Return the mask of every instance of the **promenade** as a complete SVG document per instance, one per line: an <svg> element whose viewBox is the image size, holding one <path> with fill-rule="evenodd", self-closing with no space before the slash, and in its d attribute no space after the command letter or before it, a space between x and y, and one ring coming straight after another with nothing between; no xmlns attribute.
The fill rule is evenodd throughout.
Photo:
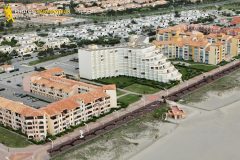
<svg viewBox="0 0 240 160"><path fill-rule="evenodd" d="M240 60L236 60L221 67L219 67L209 72L202 74L191 79L180 83L180 84L171 88L167 90L163 90L157 93L150 95L144 95L141 100L135 103L130 105L128 108L119 110L100 119L95 122L92 122L84 126L74 130L74 132L70 133L58 138L52 142L42 145L35 145L29 146L25 148L18 148L20 149L11 148L5 147L7 146L0 145L0 153L1 155L0 160L15 159L21 159L21 156L28 160L34 159L35 160L46 160L50 158L48 152L52 147L54 148L60 146L69 142L79 137L81 129L84 133L89 133L94 130L111 122L115 121L121 117L133 113L138 110L147 106L153 106L156 101L162 100L162 96L167 97L189 86L191 86L199 82L203 81L206 77L210 77L218 73L222 73L223 71L236 65L240 64ZM92 136L89 140L96 137L97 136Z"/></svg>

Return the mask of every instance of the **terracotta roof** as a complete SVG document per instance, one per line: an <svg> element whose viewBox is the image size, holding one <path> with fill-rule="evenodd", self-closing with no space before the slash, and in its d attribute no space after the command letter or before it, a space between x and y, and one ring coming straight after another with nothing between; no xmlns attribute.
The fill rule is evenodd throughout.
<svg viewBox="0 0 240 160"><path fill-rule="evenodd" d="M185 114L183 110L179 108L177 107L179 106L172 106L170 110L171 113L175 115L181 115Z"/></svg>
<svg viewBox="0 0 240 160"><path fill-rule="evenodd" d="M45 113L40 111L40 110L30 107L19 102L17 102L3 98L4 97L0 97L0 108L5 109L11 110L13 112L20 114L24 116L43 116L44 114Z"/></svg>
<svg viewBox="0 0 240 160"><path fill-rule="evenodd" d="M240 16L235 16L237 17L233 17L232 21L229 23L232 25L236 25L240 24Z"/></svg>
<svg viewBox="0 0 240 160"><path fill-rule="evenodd" d="M31 82L34 83L41 85L44 85L49 88L54 87L54 89L60 90L60 89L67 93L68 93L74 90L74 88L78 87L79 86L83 86L90 89L96 89L101 87L98 87L98 86L82 82L69 79L65 78L64 77L63 75L57 76L54 75L57 73L63 73L63 70L60 68L54 68L44 71L35 73L31 75Z"/></svg>
<svg viewBox="0 0 240 160"><path fill-rule="evenodd" d="M181 32L185 32L187 29L187 25L183 24L178 24L180 25L173 26L171 27L158 29L157 33L159 34L163 34L163 33L176 31Z"/></svg>
<svg viewBox="0 0 240 160"><path fill-rule="evenodd" d="M112 85L104 85L101 87L105 90L116 90L116 85L114 84L110 84Z"/></svg>
<svg viewBox="0 0 240 160"><path fill-rule="evenodd" d="M65 110L71 110L76 108L80 106L80 102L83 101L84 104L87 104L92 102L100 98L109 97L103 90L99 89L99 90L89 92L75 95L50 104L43 108L40 109L44 111L49 115L52 116L60 114Z"/></svg>

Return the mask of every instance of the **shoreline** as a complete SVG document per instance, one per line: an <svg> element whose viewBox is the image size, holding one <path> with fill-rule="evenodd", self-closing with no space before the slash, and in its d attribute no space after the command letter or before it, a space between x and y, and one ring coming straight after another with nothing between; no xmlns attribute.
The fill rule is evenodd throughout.
<svg viewBox="0 0 240 160"><path fill-rule="evenodd" d="M207 94L207 98L205 100L197 102L193 102L193 104L203 105L203 108L191 106L191 102L188 102L185 104L180 103L179 106L184 109L191 108L196 114L187 115L187 119L179 121L180 125L173 133L166 136L157 140L156 142L139 153L137 153L129 160L155 160L160 158L166 160L180 159L189 160L195 159L196 160L214 160L212 159L224 160L228 159L237 160L240 158L240 154L237 149L240 144L236 139L240 133L240 125L237 123L240 119L237 112L240 112L240 97L237 96L240 92L240 91L237 85L235 89L229 89L221 91L213 91L208 87L209 90L201 93L205 86L195 91L192 94L185 97L193 95L198 92L202 94ZM221 99L223 102L226 98L230 99L227 103L223 104L219 101L215 101L216 108L212 110L207 110L204 107L213 105L211 100L214 96ZM229 76L237 77L238 80L240 77L236 71ZM216 80L213 84L217 86L220 82ZM226 81L226 84L230 85L229 82ZM218 92L222 93L219 96ZM199 96L198 94L194 96Z"/></svg>

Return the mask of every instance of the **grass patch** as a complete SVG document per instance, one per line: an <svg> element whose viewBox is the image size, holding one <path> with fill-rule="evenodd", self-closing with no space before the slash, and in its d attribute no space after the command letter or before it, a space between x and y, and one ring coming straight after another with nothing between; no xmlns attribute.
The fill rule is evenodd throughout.
<svg viewBox="0 0 240 160"><path fill-rule="evenodd" d="M162 106L162 107L155 110L154 110L153 114L152 112L154 118L158 119L162 118L163 114L167 113L169 109L170 108L166 105Z"/></svg>
<svg viewBox="0 0 240 160"><path fill-rule="evenodd" d="M125 94L125 92L117 89L117 96L119 96Z"/></svg>
<svg viewBox="0 0 240 160"><path fill-rule="evenodd" d="M157 92L161 89L150 87L152 86L141 85L143 84L137 84L135 83L129 86L124 88L124 89L134 92L142 94L152 94Z"/></svg>
<svg viewBox="0 0 240 160"><path fill-rule="evenodd" d="M187 80L199 75L203 73L204 72L196 69L190 68L186 66L175 64L177 65L174 65L177 70L178 68L178 70L182 75L182 80Z"/></svg>
<svg viewBox="0 0 240 160"><path fill-rule="evenodd" d="M170 88L178 84L180 82L176 81L171 81L168 83L166 83L150 80L140 78L124 76L117 76L119 77L104 78L96 80L98 83L109 84L116 84L117 88L119 88L123 89L134 84L138 84L143 86L155 88L160 89Z"/></svg>
<svg viewBox="0 0 240 160"><path fill-rule="evenodd" d="M139 100L140 100L141 96L142 95L129 94L124 96L123 96L118 99L118 104L120 104L120 106L125 108L126 107L127 107L131 104Z"/></svg>
<svg viewBox="0 0 240 160"><path fill-rule="evenodd" d="M4 128L0 127L0 143L1 143L9 147L20 148L25 147L31 144L32 143L28 141L27 138L24 137L15 133Z"/></svg>
<svg viewBox="0 0 240 160"><path fill-rule="evenodd" d="M115 85L119 88L123 88L122 89L128 86L129 86L134 83L134 79L130 78L131 77L121 76L117 76L119 77L104 78L96 80L101 83L108 84L117 84Z"/></svg>
<svg viewBox="0 0 240 160"><path fill-rule="evenodd" d="M178 70L182 75L182 80L187 80L199 75L205 72L207 72L217 68L218 67L217 65L213 65L198 63L192 61L176 60L171 60L174 61L179 61L179 63L175 64L174 65L177 70L178 68ZM189 64L190 65L181 64L181 62L184 62Z"/></svg>
<svg viewBox="0 0 240 160"><path fill-rule="evenodd" d="M217 68L219 66L213 65L199 64L193 64L189 66L190 68L200 70L204 72L207 72Z"/></svg>

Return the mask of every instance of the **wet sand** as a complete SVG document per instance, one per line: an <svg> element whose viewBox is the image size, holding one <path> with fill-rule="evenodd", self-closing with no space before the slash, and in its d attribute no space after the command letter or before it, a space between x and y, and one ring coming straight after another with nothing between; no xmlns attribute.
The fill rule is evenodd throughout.
<svg viewBox="0 0 240 160"><path fill-rule="evenodd" d="M167 136L161 139L138 154L134 156L131 160L174 160L176 159L183 160L240 160L240 154L239 150L240 142L239 138L240 132L240 115L239 117L240 109L240 101L239 101L217 110L211 111L205 111L199 110L199 113L185 121L173 132Z"/></svg>

